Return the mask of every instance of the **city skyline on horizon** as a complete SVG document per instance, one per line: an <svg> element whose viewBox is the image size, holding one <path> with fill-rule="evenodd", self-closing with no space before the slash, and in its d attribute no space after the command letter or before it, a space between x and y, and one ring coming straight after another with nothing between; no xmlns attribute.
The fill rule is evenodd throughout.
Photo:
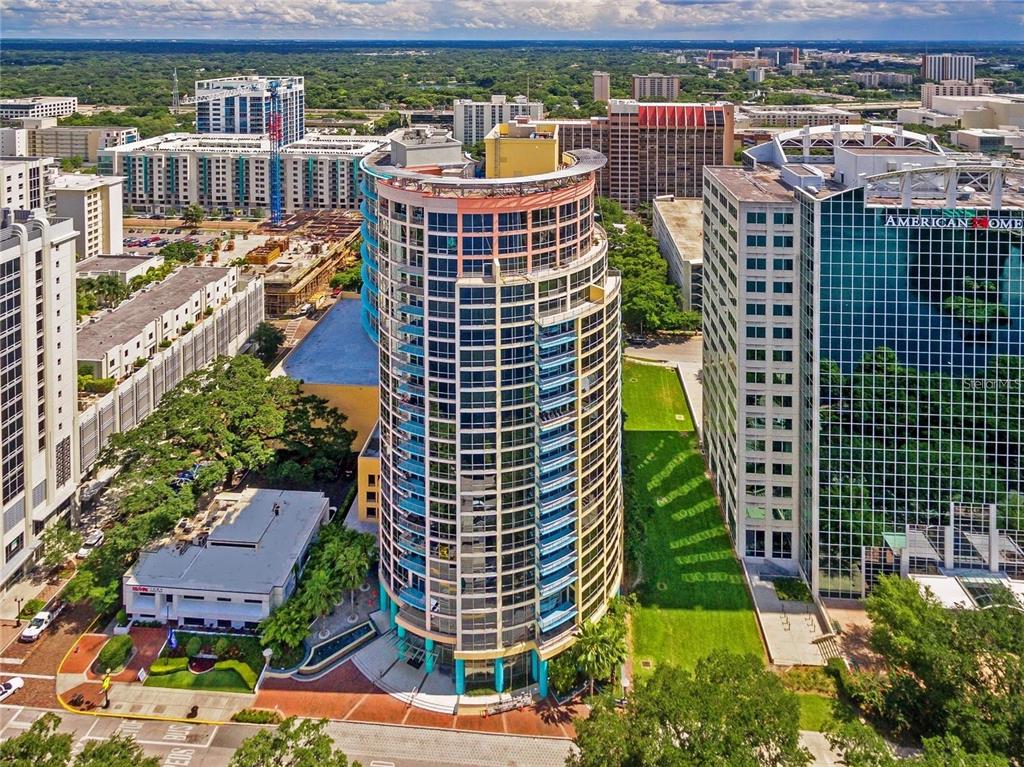
<svg viewBox="0 0 1024 767"><path fill-rule="evenodd" d="M992 41L991 32L997 29L1005 42L1024 40L1024 5L1008 0L889 2L882 0L633 0L623 0L612 7L600 0L538 0L525 15L521 0L504 0L487 4L474 0L315 0L300 7L284 7L270 0L253 0L247 4L201 0L179 8L147 0L84 0L74 3L15 3L5 15L6 38L46 38L164 40L169 26L191 39L223 39L223 35L244 35L253 40L458 41L459 36L472 35L474 41L625 41L780 40L894 41L893 30L914 29L907 39L924 42L965 41Z"/></svg>

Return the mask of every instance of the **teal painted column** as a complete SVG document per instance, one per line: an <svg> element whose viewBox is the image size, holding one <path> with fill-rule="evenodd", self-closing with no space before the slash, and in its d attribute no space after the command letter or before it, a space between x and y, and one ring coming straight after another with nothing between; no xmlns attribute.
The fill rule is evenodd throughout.
<svg viewBox="0 0 1024 767"><path fill-rule="evenodd" d="M382 585L379 589L379 608L382 612L386 612L389 608L389 603L390 601L388 595Z"/></svg>
<svg viewBox="0 0 1024 767"><path fill-rule="evenodd" d="M405 658L405 642L406 630L403 626L398 626L397 631L397 635L400 641L398 643L398 657L400 660Z"/></svg>
<svg viewBox="0 0 1024 767"><path fill-rule="evenodd" d="M434 647L434 641L429 638L424 639L425 659L425 669L426 673L431 673L434 669L435 657L432 652Z"/></svg>
<svg viewBox="0 0 1024 767"><path fill-rule="evenodd" d="M395 628L397 624L396 622L396 618L398 611L398 605L396 602L389 600L390 605L389 628Z"/></svg>
<svg viewBox="0 0 1024 767"><path fill-rule="evenodd" d="M546 660L538 660L538 692L542 698L546 698L548 695L548 666L549 662Z"/></svg>
<svg viewBox="0 0 1024 767"><path fill-rule="evenodd" d="M504 690L504 657L495 658L494 665L494 685L495 689L498 693L502 693Z"/></svg>
<svg viewBox="0 0 1024 767"><path fill-rule="evenodd" d="M537 682L539 678L538 674L539 672L539 657L536 650L531 650L530 654L531 666L530 677L532 682Z"/></svg>
<svg viewBox="0 0 1024 767"><path fill-rule="evenodd" d="M461 695L465 694L465 661L461 659L455 659L455 691L457 695Z"/></svg>

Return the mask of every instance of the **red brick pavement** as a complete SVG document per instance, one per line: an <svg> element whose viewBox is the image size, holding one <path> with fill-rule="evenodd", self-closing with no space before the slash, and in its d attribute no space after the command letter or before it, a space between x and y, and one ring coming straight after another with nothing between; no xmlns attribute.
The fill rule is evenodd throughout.
<svg viewBox="0 0 1024 767"><path fill-rule="evenodd" d="M95 614L88 605L78 605L67 608L44 633L38 640L32 643L13 642L4 652L4 656L24 659L17 667L21 673L55 675L62 658L76 642L79 636L93 621Z"/></svg>
<svg viewBox="0 0 1024 767"><path fill-rule="evenodd" d="M266 679L261 687L254 708L275 709L286 716L326 717L347 721L382 723L398 723L415 726L532 736L574 737L572 718L582 713L579 707L559 707L547 702L520 710L491 716L473 715L452 715L429 711L410 706L378 690L350 663L346 663L321 679L306 683L290 679Z"/></svg>

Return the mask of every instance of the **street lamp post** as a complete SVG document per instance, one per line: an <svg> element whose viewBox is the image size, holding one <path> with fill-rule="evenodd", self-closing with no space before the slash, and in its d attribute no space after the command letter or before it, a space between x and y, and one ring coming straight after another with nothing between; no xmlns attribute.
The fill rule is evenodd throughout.
<svg viewBox="0 0 1024 767"><path fill-rule="evenodd" d="M22 605L24 601L24 598L17 598L15 599L17 611L16 616L16 626L20 626L21 622L21 617Z"/></svg>
<svg viewBox="0 0 1024 767"><path fill-rule="evenodd" d="M253 692L257 693L267 670L269 667L270 661L274 651L269 647L263 649L262 654L265 660L264 666Z"/></svg>

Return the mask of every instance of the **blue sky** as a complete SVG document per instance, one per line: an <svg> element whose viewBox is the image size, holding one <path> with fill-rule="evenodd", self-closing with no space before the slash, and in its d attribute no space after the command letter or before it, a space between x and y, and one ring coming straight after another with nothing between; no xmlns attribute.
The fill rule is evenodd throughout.
<svg viewBox="0 0 1024 767"><path fill-rule="evenodd" d="M646 0L5 0L2 23L4 37L154 38L185 37L271 39L460 39L464 40L515 39L793 39L1024 40L1024 0Z"/></svg>

